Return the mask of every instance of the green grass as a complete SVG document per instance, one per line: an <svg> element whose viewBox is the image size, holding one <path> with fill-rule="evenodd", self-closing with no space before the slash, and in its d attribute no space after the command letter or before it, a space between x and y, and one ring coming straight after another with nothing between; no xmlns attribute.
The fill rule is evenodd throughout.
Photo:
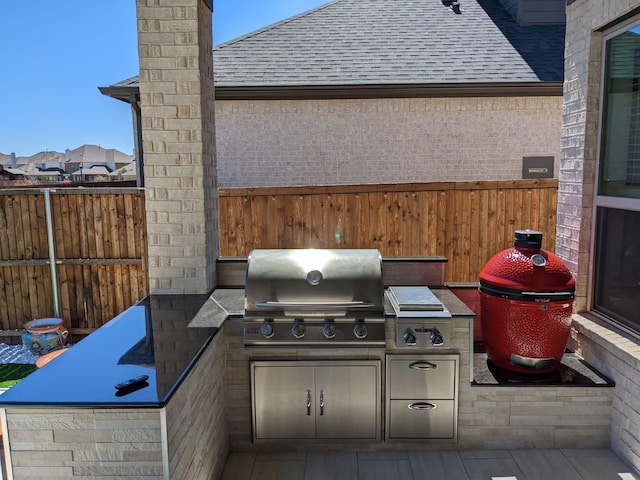
<svg viewBox="0 0 640 480"><path fill-rule="evenodd" d="M36 365L32 364L0 364L0 388L8 388L14 385L37 369Z"/></svg>

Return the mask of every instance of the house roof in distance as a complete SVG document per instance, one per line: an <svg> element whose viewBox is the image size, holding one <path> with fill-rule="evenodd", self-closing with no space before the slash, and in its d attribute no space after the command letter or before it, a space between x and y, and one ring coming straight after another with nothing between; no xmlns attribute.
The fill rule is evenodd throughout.
<svg viewBox="0 0 640 480"><path fill-rule="evenodd" d="M524 85L532 87L555 83L555 89L563 81L565 25L519 25L505 9L499 0L461 0L459 14L451 5L451 0L334 0L324 5L214 47L214 79L217 97L230 92L252 96L252 92L303 89L309 94L318 89L373 89L372 96L391 88L469 88L499 84L503 86ZM129 102L121 93L137 91L139 78L133 77L100 90L104 93Z"/></svg>

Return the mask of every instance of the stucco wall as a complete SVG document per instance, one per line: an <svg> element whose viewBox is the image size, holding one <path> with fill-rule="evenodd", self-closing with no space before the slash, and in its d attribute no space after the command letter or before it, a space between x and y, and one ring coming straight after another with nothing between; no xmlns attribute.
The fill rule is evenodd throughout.
<svg viewBox="0 0 640 480"><path fill-rule="evenodd" d="M471 97L463 98L255 101L220 100L216 102L216 133L218 168L218 183L221 188L265 186L425 182L436 181L509 180L522 178L522 156L554 156L556 173L559 165L562 97L519 97L491 98Z"/></svg>

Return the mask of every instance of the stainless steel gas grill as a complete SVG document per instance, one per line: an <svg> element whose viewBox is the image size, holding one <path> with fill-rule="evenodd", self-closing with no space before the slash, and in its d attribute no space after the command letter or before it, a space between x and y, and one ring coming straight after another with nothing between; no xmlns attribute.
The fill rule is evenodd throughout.
<svg viewBox="0 0 640 480"><path fill-rule="evenodd" d="M382 257L377 249L262 249L253 251L249 254L245 287L243 333L245 346L295 346L299 345L323 347L342 346L355 346L368 347L385 345L384 288L382 276Z"/></svg>

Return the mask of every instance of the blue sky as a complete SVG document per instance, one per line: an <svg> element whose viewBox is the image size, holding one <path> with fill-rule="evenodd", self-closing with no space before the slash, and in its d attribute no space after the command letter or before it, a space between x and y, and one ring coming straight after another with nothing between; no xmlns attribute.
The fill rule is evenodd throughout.
<svg viewBox="0 0 640 480"><path fill-rule="evenodd" d="M29 156L41 151L65 151L88 143L116 149L128 154L133 153L133 139L130 107L125 103L103 96L97 89L138 74L137 41L135 0L66 0L59 2L40 0L0 0L0 133L0 153L8 154L14 152L19 156ZM324 4L329 0L214 0L214 43L218 44Z"/></svg>

